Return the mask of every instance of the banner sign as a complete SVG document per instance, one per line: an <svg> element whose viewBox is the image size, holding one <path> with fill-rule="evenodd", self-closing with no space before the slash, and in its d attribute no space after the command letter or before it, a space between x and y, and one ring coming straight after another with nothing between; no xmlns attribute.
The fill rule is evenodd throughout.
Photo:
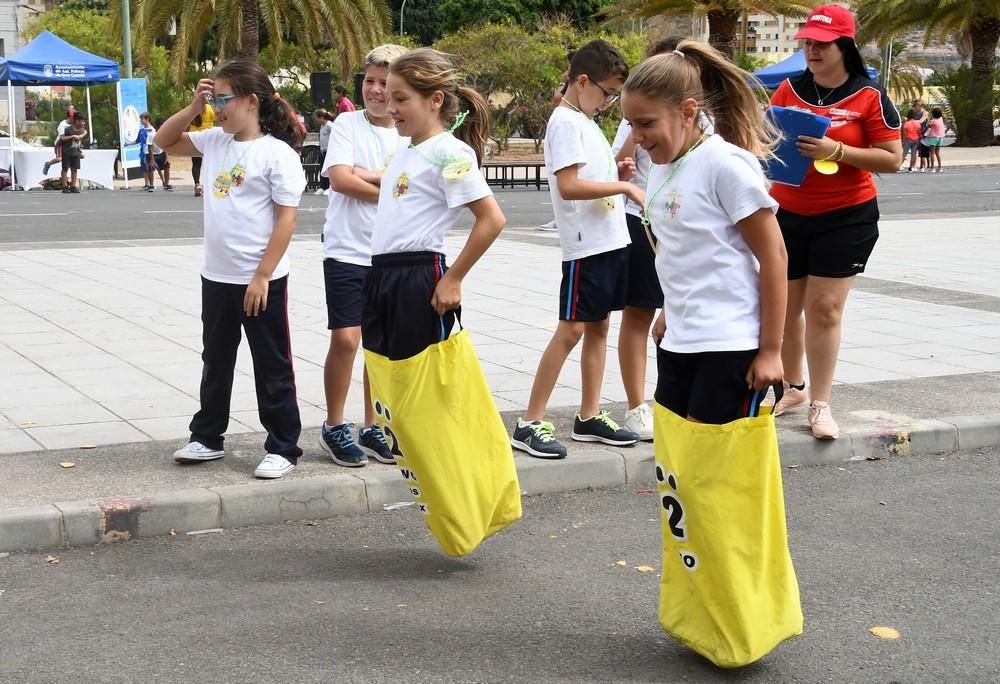
<svg viewBox="0 0 1000 684"><path fill-rule="evenodd" d="M147 84L145 79L140 78L124 79L118 82L119 124L119 130L121 145L121 156L123 168L132 168L140 166L140 147L138 143L139 131L141 127L140 114L147 111Z"/></svg>

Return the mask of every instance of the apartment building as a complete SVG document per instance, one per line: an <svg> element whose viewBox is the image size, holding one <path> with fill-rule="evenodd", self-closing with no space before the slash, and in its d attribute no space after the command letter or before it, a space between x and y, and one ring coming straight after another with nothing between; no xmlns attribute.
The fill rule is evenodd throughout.
<svg viewBox="0 0 1000 684"><path fill-rule="evenodd" d="M21 34L26 24L32 16L53 8L59 4L62 0L0 0L0 57L9 57L23 47L25 42ZM0 85L0 128L6 129L9 124L9 109L7 84ZM24 121L24 87L14 88L15 112L17 120Z"/></svg>
<svg viewBox="0 0 1000 684"><path fill-rule="evenodd" d="M794 34L804 25L804 18L793 18L780 15L772 15L760 13L748 13L745 32L745 52L775 62L783 60L800 49L800 42L793 39ZM738 30L741 40L744 35L743 21L740 20Z"/></svg>

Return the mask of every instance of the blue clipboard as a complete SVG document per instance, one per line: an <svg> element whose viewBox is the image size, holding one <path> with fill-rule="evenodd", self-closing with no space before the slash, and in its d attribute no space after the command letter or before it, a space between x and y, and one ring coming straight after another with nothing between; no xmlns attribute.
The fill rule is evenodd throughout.
<svg viewBox="0 0 1000 684"><path fill-rule="evenodd" d="M824 137L831 123L829 118L802 110L770 105L766 113L767 119L781 131L783 139L775 150L775 157L764 162L764 174L774 182L795 186L800 186L804 181L813 160L801 154L796 146L797 136L804 135L819 138Z"/></svg>

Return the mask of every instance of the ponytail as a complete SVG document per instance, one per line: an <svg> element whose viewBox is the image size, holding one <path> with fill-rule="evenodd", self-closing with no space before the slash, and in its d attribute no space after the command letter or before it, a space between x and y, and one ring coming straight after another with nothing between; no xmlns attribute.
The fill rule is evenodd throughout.
<svg viewBox="0 0 1000 684"><path fill-rule="evenodd" d="M472 148L476 154L478 165L482 167L491 126L490 111L488 104L484 97L471 87L463 86L458 88L457 95L460 111L469 113L453 132L454 135Z"/></svg>
<svg viewBox="0 0 1000 684"><path fill-rule="evenodd" d="M725 140L763 159L770 156L781 134L765 118L763 105L749 83L758 83L754 77L731 63L716 49L692 40L685 40L672 52L650 57L633 70L624 86L624 92L640 92L649 97L677 106L685 99L693 98L712 120L715 131Z"/></svg>
<svg viewBox="0 0 1000 684"><path fill-rule="evenodd" d="M272 96L260 102L259 117L262 130L276 138L285 142L295 149L300 149L303 137L299 121L294 111L289 104L278 92L274 91Z"/></svg>
<svg viewBox="0 0 1000 684"><path fill-rule="evenodd" d="M284 100L276 90L263 69L255 62L243 59L235 59L224 64L216 71L215 78L227 81L235 95L242 96L255 95L258 101L258 118L261 131L287 143L296 150L300 149L303 136L297 117L288 102Z"/></svg>

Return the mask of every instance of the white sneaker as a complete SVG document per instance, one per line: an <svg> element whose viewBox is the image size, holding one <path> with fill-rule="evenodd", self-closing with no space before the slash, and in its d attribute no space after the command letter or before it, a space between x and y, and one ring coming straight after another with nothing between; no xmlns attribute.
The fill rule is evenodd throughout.
<svg viewBox="0 0 1000 684"><path fill-rule="evenodd" d="M323 190L322 193L325 196L329 196L330 194L330 189L325 189L327 190Z"/></svg>
<svg viewBox="0 0 1000 684"><path fill-rule="evenodd" d="M315 196L323 195L324 194L324 190L321 188L319 189L317 189L314 193Z"/></svg>
<svg viewBox="0 0 1000 684"><path fill-rule="evenodd" d="M624 428L639 435L641 441L649 441L653 440L654 432L654 418L652 410L645 402L636 407L625 412Z"/></svg>
<svg viewBox="0 0 1000 684"><path fill-rule="evenodd" d="M554 219L553 220L544 224L539 225L538 228L539 230L549 232L554 232L559 230Z"/></svg>
<svg viewBox="0 0 1000 684"><path fill-rule="evenodd" d="M174 452L173 456L176 462L181 463L197 463L215 460L223 458L225 451L212 449L196 441L192 441L184 447Z"/></svg>
<svg viewBox="0 0 1000 684"><path fill-rule="evenodd" d="M292 471L296 466L280 455L268 453L257 467L254 473L255 477L265 479L275 479L280 478Z"/></svg>

